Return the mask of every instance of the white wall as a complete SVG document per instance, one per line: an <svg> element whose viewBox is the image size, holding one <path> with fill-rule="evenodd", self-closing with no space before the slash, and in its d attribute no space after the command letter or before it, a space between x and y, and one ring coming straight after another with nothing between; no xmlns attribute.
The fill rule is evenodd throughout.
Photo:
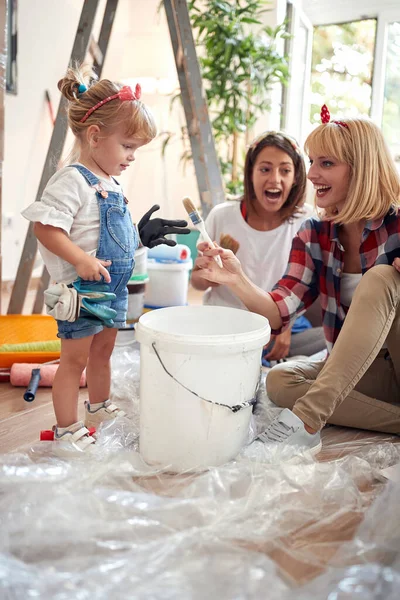
<svg viewBox="0 0 400 600"><path fill-rule="evenodd" d="M18 0L18 92L16 96L7 94L5 105L5 155L3 185L3 278L10 281L15 276L26 233L27 223L19 214L35 198L51 135L52 127L45 99L45 89L49 90L56 112L59 99L57 82L63 75L68 63L81 11L83 0ZM179 163L182 150L179 132L183 117L177 106L172 116L169 111L170 97L157 93L146 93L145 85L142 100L152 108L160 130L170 130L178 133L167 149L166 160L161 159L160 140L156 140L139 151L134 167L120 177L135 221L155 202L161 205L160 213L167 218L185 218L185 213L180 200L188 194L198 204L198 193L193 167L189 165L185 175ZM151 77L172 83L177 80L174 59L164 12L157 14L158 0L120 0L102 76L117 80ZM280 89L274 93L272 113L259 121L255 129L255 134L265 129L279 127ZM285 0L277 0L275 8L265 16L272 25L283 20ZM105 0L101 0L96 22L97 31L101 20ZM72 143L69 136L66 147Z"/></svg>

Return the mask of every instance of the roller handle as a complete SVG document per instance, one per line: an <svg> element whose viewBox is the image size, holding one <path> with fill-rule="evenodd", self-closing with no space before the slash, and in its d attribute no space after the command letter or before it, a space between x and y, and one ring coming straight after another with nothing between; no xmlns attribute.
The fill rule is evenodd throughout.
<svg viewBox="0 0 400 600"><path fill-rule="evenodd" d="M33 368L31 374L31 378L28 386L23 396L25 401L30 402L34 400L41 377L40 374L40 368Z"/></svg>

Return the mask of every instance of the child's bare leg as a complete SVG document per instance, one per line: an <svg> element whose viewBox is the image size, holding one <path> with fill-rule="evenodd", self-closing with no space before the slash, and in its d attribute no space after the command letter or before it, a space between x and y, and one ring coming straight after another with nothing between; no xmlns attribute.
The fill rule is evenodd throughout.
<svg viewBox="0 0 400 600"><path fill-rule="evenodd" d="M53 385L53 403L58 427L67 427L78 421L78 406L79 384L82 373L86 366L90 348L94 335L80 339L61 339L61 355L59 368L57 370Z"/></svg>
<svg viewBox="0 0 400 600"><path fill-rule="evenodd" d="M87 369L87 379L89 391L89 401L91 405L103 402L108 399L110 395L111 373L110 358L115 345L115 341L118 330L114 328L104 330L93 337L92 343L90 348Z"/></svg>

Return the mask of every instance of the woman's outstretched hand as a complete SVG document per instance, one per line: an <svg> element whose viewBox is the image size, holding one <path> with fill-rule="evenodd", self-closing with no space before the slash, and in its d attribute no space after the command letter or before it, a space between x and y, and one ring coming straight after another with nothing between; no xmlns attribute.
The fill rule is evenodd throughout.
<svg viewBox="0 0 400 600"><path fill-rule="evenodd" d="M207 242L203 242L198 245L199 255L196 261L196 267L198 270L198 276L213 283L220 284L232 284L236 282L243 273L240 262L232 251L223 249L215 243L215 247L211 249ZM214 256L220 256L223 266L222 268L214 261Z"/></svg>

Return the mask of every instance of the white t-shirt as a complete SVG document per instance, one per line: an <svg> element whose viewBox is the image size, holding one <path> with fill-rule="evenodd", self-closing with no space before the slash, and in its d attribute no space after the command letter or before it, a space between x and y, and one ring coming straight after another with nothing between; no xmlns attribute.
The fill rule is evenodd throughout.
<svg viewBox="0 0 400 600"><path fill-rule="evenodd" d="M351 303L354 293L362 277L362 273L356 274L343 272L341 279L341 285L340 296L341 302L344 306L349 307Z"/></svg>
<svg viewBox="0 0 400 600"><path fill-rule="evenodd" d="M228 234L238 241L240 245L237 256L241 263L243 270L252 282L265 291L270 291L283 275L286 269L293 238L304 221L314 213L312 207L308 205L304 206L300 215L285 222L277 228L270 231L259 231L252 228L244 219L242 215L239 201L232 201L217 205L210 211L205 223L206 229L213 241L219 242L221 234ZM207 289L203 298L203 304L235 307L245 309L244 305L226 286L221 285Z"/></svg>
<svg viewBox="0 0 400 600"><path fill-rule="evenodd" d="M90 186L82 174L75 167L64 167L55 173L49 181L40 200L29 205L21 214L29 220L63 229L68 235L71 241L90 255L95 255L98 246L100 222L100 217L95 187ZM39 250L52 281L59 283L70 283L78 277L74 266L48 250L38 241ZM104 190L121 193L121 186L115 181L98 177Z"/></svg>

